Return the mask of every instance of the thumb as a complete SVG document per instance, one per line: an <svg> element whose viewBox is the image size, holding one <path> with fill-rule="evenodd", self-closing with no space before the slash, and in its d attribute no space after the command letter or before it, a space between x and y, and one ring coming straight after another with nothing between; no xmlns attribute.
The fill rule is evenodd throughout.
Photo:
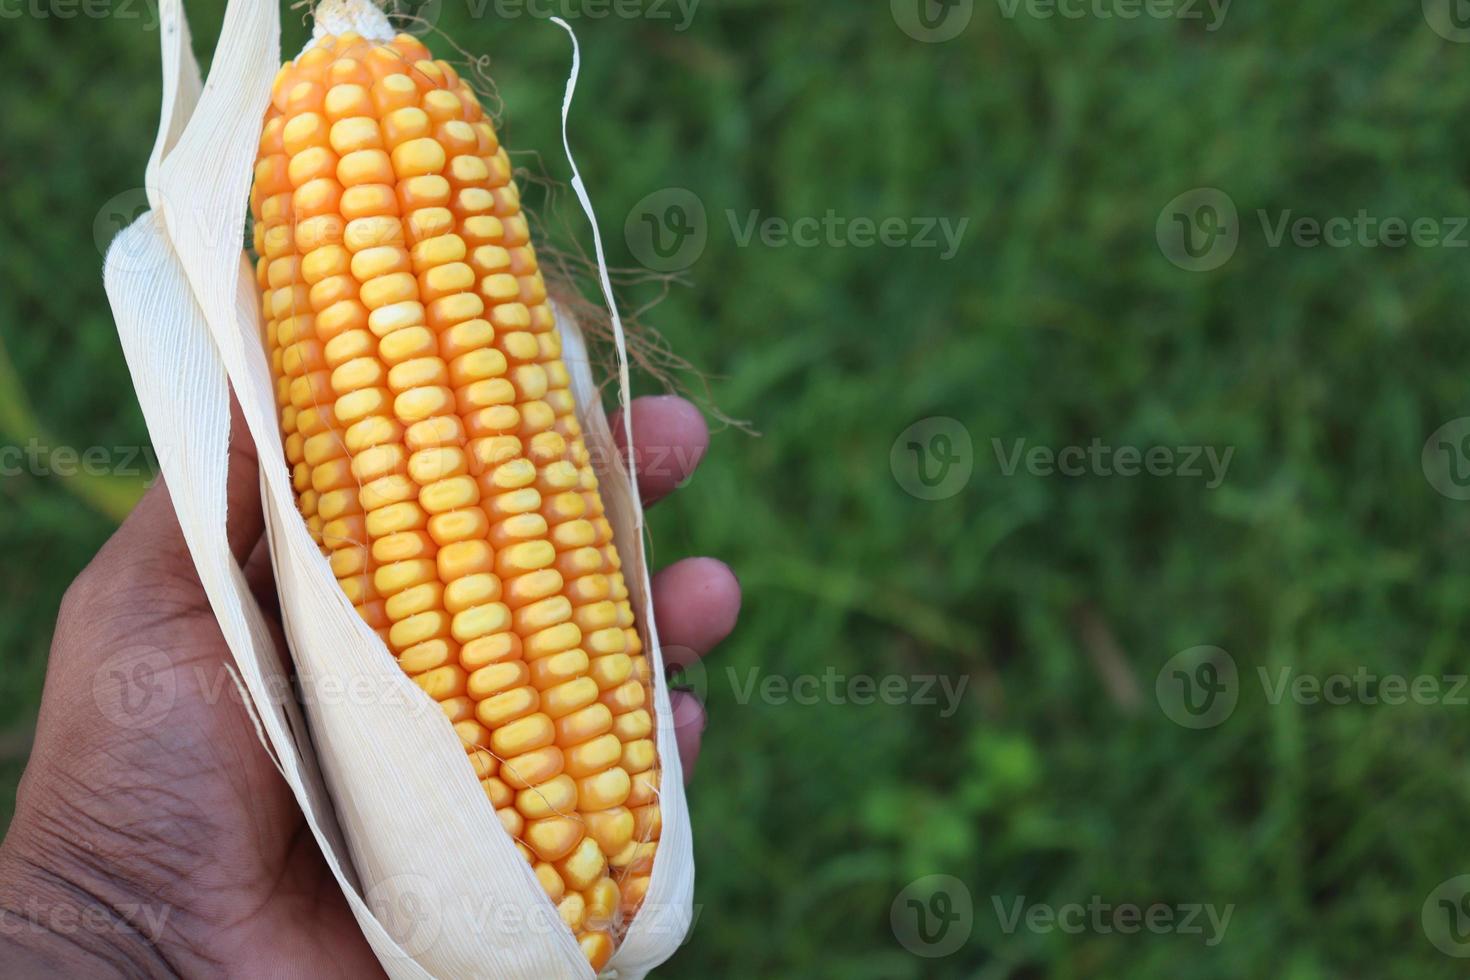
<svg viewBox="0 0 1470 980"><path fill-rule="evenodd" d="M232 555L243 567L264 534L264 522L259 493L259 468L256 448L237 401L231 396L231 425L226 493L226 531ZM132 554L149 554L159 557L188 559L188 550L166 482L162 478L141 500L103 551L124 550Z"/></svg>
<svg viewBox="0 0 1470 980"><path fill-rule="evenodd" d="M227 532L232 553L239 564L244 567L264 534L264 522L261 498L258 452L237 400L231 393L231 428L227 490Z"/></svg>

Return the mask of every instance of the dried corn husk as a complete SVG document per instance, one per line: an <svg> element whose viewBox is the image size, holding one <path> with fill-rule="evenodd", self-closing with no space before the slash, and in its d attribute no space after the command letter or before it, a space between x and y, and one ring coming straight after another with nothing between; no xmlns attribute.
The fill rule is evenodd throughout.
<svg viewBox="0 0 1470 980"><path fill-rule="evenodd" d="M437 706L400 671L390 653L350 607L297 513L280 437L253 272L241 249L255 147L273 76L279 66L279 13L273 0L230 0L207 86L201 82L180 0L162 0L160 11L164 78L162 119L145 181L152 210L119 235L108 255L105 281L134 384L193 558L231 651L262 742L292 789L372 948L392 978L590 979L587 962L485 799L456 736ZM692 840L661 650L653 622L642 513L634 478L616 452L584 340L576 324L559 309L558 322L590 451L600 464L606 504L653 666L662 771L663 834L647 901L603 976L620 980L643 977L675 952L692 924ZM260 453L262 495L285 625L300 684L294 697L261 614L226 543L226 490L231 388ZM630 398L625 346L614 308L622 403ZM580 175L572 185L592 218ZM575 59L565 105L569 107L577 73Z"/></svg>

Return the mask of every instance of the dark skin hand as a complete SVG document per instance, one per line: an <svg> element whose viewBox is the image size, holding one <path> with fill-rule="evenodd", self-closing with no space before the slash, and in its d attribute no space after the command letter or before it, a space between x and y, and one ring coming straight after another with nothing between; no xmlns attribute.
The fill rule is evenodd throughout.
<svg viewBox="0 0 1470 980"><path fill-rule="evenodd" d="M191 562L166 486L158 483L68 591L56 630L33 754L21 786L14 822L0 850L0 959L5 977L219 976L271 978L369 977L382 975L289 790L272 765L224 668L231 657ZM665 569L654 580L656 615L672 669L707 653L733 630L740 606L740 587L727 567L711 559L689 559ZM678 398L649 398L633 406L643 500L653 504L688 479L708 446L708 432L697 410ZM230 542L268 616L278 616L263 537L256 460L243 426L237 425L230 474ZM697 754L706 716L692 695L675 692L675 717L686 776Z"/></svg>

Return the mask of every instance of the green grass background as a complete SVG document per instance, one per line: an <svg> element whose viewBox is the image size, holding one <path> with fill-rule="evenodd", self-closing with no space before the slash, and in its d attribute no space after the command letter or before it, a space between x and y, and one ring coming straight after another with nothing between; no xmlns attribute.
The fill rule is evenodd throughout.
<svg viewBox="0 0 1470 980"><path fill-rule="evenodd" d="M706 674L711 724L693 794L703 915L687 946L659 976L806 978L1420 978L1464 975L1423 933L1420 908L1438 883L1470 869L1467 707L1270 704L1256 669L1439 676L1465 671L1470 623L1470 506L1435 493L1420 465L1427 435L1470 410L1470 252L1458 247L1272 247L1255 216L1470 216L1470 50L1431 31L1418 6L1349 0L1237 5L1213 32L1196 19L1041 18L981 0L965 33L945 44L919 44L898 28L886 1L704 0L686 32L661 19L578 19L586 63L573 137L617 266L636 266L621 229L636 202L664 187L691 189L710 214L709 247L653 318L678 351L712 375L719 405L763 434L718 433L707 465L652 521L659 561L712 553L735 566L747 591L744 622ZM112 196L138 187L157 121L159 40L146 7L116 4L100 19L33 7L1 28L0 237L0 445L134 446L146 440L101 285L98 213ZM14 802L60 595L111 530L119 487L24 475L0 481L0 826ZM568 55L564 35L542 21L445 0L439 23L468 50L494 55L509 144L541 153L551 176L565 179L555 122ZM1231 469L1218 490L1195 478L1004 475L991 440L1057 447L1106 445L1234 447ZM970 218L961 250L739 246L724 215ZM994 907L1026 902L1233 905L1226 936L1005 931ZM742 702L729 672L793 677L966 677L966 700L951 718L925 705ZM1155 676L1174 653L1205 643L1228 649L1242 671L1240 706L1222 726L1199 732L1172 724L1154 700ZM1169 200L1194 187L1220 187L1240 207L1240 248L1219 270L1185 273L1160 253L1154 224ZM932 503L907 494L890 469L890 448L906 426L934 415L957 418L972 437L974 474L961 493ZM944 958L917 957L896 938L889 907L908 883L937 872L963 880L976 910L968 942ZM201 58L219 29L218 3L191 6Z"/></svg>

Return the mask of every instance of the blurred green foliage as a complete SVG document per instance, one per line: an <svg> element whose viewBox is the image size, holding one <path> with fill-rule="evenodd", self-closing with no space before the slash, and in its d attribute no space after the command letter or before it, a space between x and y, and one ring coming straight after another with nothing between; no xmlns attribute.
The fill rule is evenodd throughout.
<svg viewBox="0 0 1470 980"><path fill-rule="evenodd" d="M1466 706L1271 704L1256 671L1438 675L1463 672L1470 621L1467 505L1434 492L1420 465L1427 435L1466 411L1468 278L1460 248L1273 245L1259 216L1470 216L1470 49L1431 30L1417 5L1318 0L1232 7L1215 31L1190 18L1035 17L1035 7L980 3L958 39L926 45L900 31L888 5L706 0L683 32L677 18L577 18L586 60L572 134L617 266L637 266L621 230L636 203L663 187L690 189L708 211L709 246L653 318L679 352L713 376L719 407L764 433L720 432L700 474L653 518L659 563L698 553L728 559L747 588L743 626L707 666L710 730L693 793L703 913L688 945L660 976L807 978L1418 978L1462 975L1425 937L1420 911L1438 883L1470 869L1459 807L1468 797ZM140 186L159 98L158 34L139 3L137 17L27 16L4 26L1 239L0 335L18 376L0 394L0 443L125 447L146 440L100 283L107 201ZM68 481L28 475L0 480L0 817L12 803L60 594L114 526L107 507ZM556 119L569 52L564 35L535 17L495 17L496 4L443 0L438 24L468 50L492 54L508 142L564 181ZM1234 447L1223 486L1185 477L1004 474L995 441L1056 448L1107 445ZM971 219L953 260L930 248L741 246L730 224L761 215ZM1006 930L1002 913L1025 902L1234 906L1223 942L1202 935ZM1204 643L1226 648L1240 667L1240 705L1222 726L1197 732L1171 723L1154 698L1155 676L1174 653ZM1240 247L1218 270L1186 273L1161 255L1154 228L1168 201L1195 187L1221 188L1239 208ZM939 675L967 686L960 709L742 696L751 671L758 677ZM909 424L937 415L958 419L973 439L974 474L961 493L936 502L908 495L890 470L890 448ZM974 901L973 933L956 953L923 959L899 943L889 909L908 883L934 873L960 878ZM207 57L220 22L218 5L193 6L197 46ZM584 225L564 192L548 207L579 234Z"/></svg>

